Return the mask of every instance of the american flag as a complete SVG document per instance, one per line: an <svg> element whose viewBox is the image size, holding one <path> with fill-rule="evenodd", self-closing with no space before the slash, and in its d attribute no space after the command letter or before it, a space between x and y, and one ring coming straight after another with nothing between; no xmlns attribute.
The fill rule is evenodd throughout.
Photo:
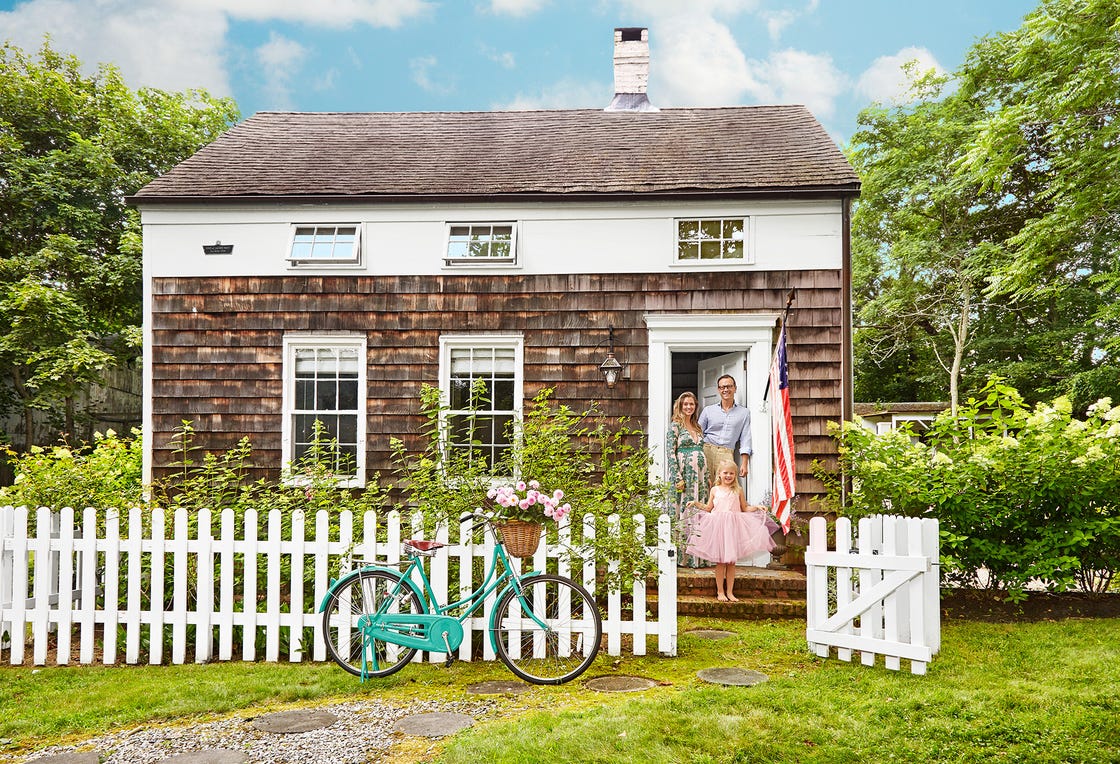
<svg viewBox="0 0 1120 764"><path fill-rule="evenodd" d="M795 493L795 463L786 348L786 333L783 321L776 351L770 371L770 387L772 404L771 420L772 424L774 464L771 509L785 534L789 531L792 512L791 501Z"/></svg>

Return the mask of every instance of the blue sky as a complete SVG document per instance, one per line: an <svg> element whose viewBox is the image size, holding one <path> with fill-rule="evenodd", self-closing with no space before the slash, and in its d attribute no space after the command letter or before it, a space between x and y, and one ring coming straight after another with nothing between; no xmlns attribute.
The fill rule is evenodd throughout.
<svg viewBox="0 0 1120 764"><path fill-rule="evenodd" d="M32 51L49 32L55 48L78 55L85 63L114 62L132 87L147 85L174 90L197 86L235 99L246 117L260 110L343 111L452 111L521 108L602 108L612 97L613 28L642 25L650 29L651 67L649 98L658 107L788 103L806 103L840 144L847 140L864 105L899 97L899 64L916 58L924 68L955 69L978 36L1016 29L1037 3L1024 0L707 0L67 0L0 0L0 37Z"/></svg>

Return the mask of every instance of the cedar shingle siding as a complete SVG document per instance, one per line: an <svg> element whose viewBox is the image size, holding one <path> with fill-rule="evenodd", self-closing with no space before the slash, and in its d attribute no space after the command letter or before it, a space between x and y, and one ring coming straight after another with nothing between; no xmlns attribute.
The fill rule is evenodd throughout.
<svg viewBox="0 0 1120 764"><path fill-rule="evenodd" d="M825 421L840 419L841 373L840 341L840 277L836 271L696 273L675 276L647 275L502 276L501 294L493 294L493 276L472 276L428 278L314 277L157 279L153 291L153 396L155 464L172 462L170 437L183 418L192 420L197 431L195 444L214 451L231 447L243 434L251 437L257 464L280 464L282 336L291 331L365 330L368 338L368 470L389 476L389 436L414 437L419 429L418 394L421 383L437 384L439 335L446 332L524 332L526 399L543 387L556 386L558 400L578 410L597 400L610 416L626 416L642 427L646 417L647 334L643 318L647 312L780 311L790 288L798 288L798 306L789 319L789 358L800 493L820 490L809 468L813 459L834 460L836 449L825 433ZM631 378L612 390L606 389L597 368L602 359L601 341L607 325L613 325L617 354L631 363Z"/></svg>

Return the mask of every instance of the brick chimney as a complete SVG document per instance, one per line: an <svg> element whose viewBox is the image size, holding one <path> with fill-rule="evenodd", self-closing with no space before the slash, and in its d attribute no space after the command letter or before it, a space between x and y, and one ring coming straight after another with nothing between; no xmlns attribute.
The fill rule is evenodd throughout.
<svg viewBox="0 0 1120 764"><path fill-rule="evenodd" d="M647 28L630 27L614 29L614 74L615 96L606 111L658 111L649 101L646 93L649 74L649 48Z"/></svg>

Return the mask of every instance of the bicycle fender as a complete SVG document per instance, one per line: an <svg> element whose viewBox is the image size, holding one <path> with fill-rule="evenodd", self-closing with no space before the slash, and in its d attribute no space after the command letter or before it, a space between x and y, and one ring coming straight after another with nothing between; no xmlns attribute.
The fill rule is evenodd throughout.
<svg viewBox="0 0 1120 764"><path fill-rule="evenodd" d="M496 635L497 629L494 620L497 611L496 608L491 614L491 618L488 629L491 648L497 654L497 649ZM517 579L520 581L525 581L542 575L542 571L531 571L522 575ZM495 599L495 603L500 602L507 592L508 592L514 587L512 582L506 585Z"/></svg>
<svg viewBox="0 0 1120 764"><path fill-rule="evenodd" d="M331 583L320 604L317 612L323 612L332 593L352 577L364 571L376 570L390 573L398 577L402 577L399 569L372 565L370 566L364 566L347 574L339 579L332 579ZM423 607L427 607L426 599L417 584L409 578L402 578L403 582L417 595Z"/></svg>

